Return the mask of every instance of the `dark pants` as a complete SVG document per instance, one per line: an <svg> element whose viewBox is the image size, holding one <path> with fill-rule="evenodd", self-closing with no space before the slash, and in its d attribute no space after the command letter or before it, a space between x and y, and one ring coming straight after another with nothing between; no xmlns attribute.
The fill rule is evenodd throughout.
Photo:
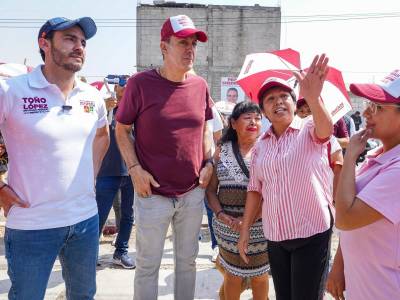
<svg viewBox="0 0 400 300"><path fill-rule="evenodd" d="M130 176L107 176L103 177L98 177L96 181L96 199L98 207L99 219L99 232L101 235L101 231L107 219L115 197L119 189L121 192L121 218L119 226L119 230L115 246L116 248L116 254L121 255L128 252L128 245L133 223L133 211L134 191Z"/></svg>
<svg viewBox="0 0 400 300"><path fill-rule="evenodd" d="M209 200L205 199L205 205L207 213L208 223L208 225L210 233L211 243L212 249L214 249L217 245L218 247L217 241L215 237L213 228L212 224L213 212L211 209L208 205L208 201Z"/></svg>
<svg viewBox="0 0 400 300"><path fill-rule="evenodd" d="M330 245L331 229L307 238L303 238L283 241L280 242L268 241L268 249L269 259L277 300L318 300L323 298L324 285L330 256Z"/></svg>

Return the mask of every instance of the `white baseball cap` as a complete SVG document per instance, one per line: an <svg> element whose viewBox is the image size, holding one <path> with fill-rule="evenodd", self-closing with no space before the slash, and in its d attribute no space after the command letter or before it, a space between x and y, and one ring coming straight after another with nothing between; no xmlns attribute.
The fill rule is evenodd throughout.
<svg viewBox="0 0 400 300"><path fill-rule="evenodd" d="M179 38L185 38L195 34L200 42L206 42L208 38L205 32L202 31L195 28L193 21L189 17L185 15L178 15L169 18L165 21L161 29L161 42L166 40L173 35Z"/></svg>
<svg viewBox="0 0 400 300"><path fill-rule="evenodd" d="M372 101L384 103L400 103L400 70L398 69L392 72L377 83L375 84L351 84L350 87L351 92L358 96L368 99Z"/></svg>

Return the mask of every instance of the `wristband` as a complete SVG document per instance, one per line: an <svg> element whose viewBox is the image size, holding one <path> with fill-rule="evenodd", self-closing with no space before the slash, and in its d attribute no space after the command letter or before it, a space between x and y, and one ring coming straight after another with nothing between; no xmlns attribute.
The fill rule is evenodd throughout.
<svg viewBox="0 0 400 300"><path fill-rule="evenodd" d="M4 185L0 187L0 191L4 188L8 186L5 182Z"/></svg>
<svg viewBox="0 0 400 300"><path fill-rule="evenodd" d="M204 167L207 163L211 163L212 167L214 167L214 162L213 158L208 158L210 159L206 159L204 162Z"/></svg>
<svg viewBox="0 0 400 300"><path fill-rule="evenodd" d="M137 163L135 163L129 167L128 166L128 171L129 171L133 168L139 165L140 165L138 161Z"/></svg>
<svg viewBox="0 0 400 300"><path fill-rule="evenodd" d="M224 210L222 209L220 210L216 213L216 218L218 219L220 214L224 212Z"/></svg>

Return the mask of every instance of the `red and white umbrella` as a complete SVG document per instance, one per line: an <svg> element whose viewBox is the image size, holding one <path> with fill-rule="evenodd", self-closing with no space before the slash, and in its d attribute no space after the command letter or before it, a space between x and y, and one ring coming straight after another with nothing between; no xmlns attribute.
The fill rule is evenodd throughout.
<svg viewBox="0 0 400 300"><path fill-rule="evenodd" d="M96 81L91 83L90 84L90 85L96 87L97 90L101 91L104 85L104 82L102 81Z"/></svg>
<svg viewBox="0 0 400 300"><path fill-rule="evenodd" d="M31 72L33 69L32 67L21 64L11 63L0 63L0 79L4 79L12 77L17 76Z"/></svg>
<svg viewBox="0 0 400 300"><path fill-rule="evenodd" d="M351 111L352 107L349 95L348 95L341 71L333 67L329 67L329 70L320 96L323 102L326 109L327 109L331 116L333 123L335 123L347 113ZM307 69L304 70L307 72ZM301 98L301 94L299 97Z"/></svg>
<svg viewBox="0 0 400 300"><path fill-rule="evenodd" d="M253 101L258 102L257 96L262 84L270 77L277 77L292 83L293 87L296 87L296 80L292 72L301 70L300 53L292 49L285 49L264 53L256 53L247 55L239 75L236 81ZM323 101L325 106L330 113L334 123L336 122L352 109L349 96L346 89L341 72L333 67L330 67L321 95ZM298 95L298 90L294 88L296 94Z"/></svg>
<svg viewBox="0 0 400 300"><path fill-rule="evenodd" d="M300 56L299 52L289 48L288 49L278 50L265 53L255 53L247 55L246 57L240 73L236 81L242 88L249 98L258 103L257 96L261 86L268 77L276 77L287 80L293 76L293 71L298 71L301 69Z"/></svg>
<svg viewBox="0 0 400 300"><path fill-rule="evenodd" d="M98 89L101 95L104 99L108 98L114 95L115 96L113 91L111 91L108 85L108 84L103 81L96 81L89 84L97 88Z"/></svg>

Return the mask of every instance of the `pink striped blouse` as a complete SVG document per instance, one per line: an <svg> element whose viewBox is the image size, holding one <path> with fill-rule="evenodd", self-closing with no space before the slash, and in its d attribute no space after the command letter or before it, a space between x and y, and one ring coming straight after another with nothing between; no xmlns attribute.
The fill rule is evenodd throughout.
<svg viewBox="0 0 400 300"><path fill-rule="evenodd" d="M332 199L332 173L329 167L327 152L327 142L320 141L315 135L315 128L312 120L295 117L288 129L277 139L271 128L258 140L252 155L248 191L255 191L261 193L263 198L262 214L264 234L267 239L273 241L280 241L308 237L329 230L331 220L328 207L330 206L333 214Z"/></svg>

